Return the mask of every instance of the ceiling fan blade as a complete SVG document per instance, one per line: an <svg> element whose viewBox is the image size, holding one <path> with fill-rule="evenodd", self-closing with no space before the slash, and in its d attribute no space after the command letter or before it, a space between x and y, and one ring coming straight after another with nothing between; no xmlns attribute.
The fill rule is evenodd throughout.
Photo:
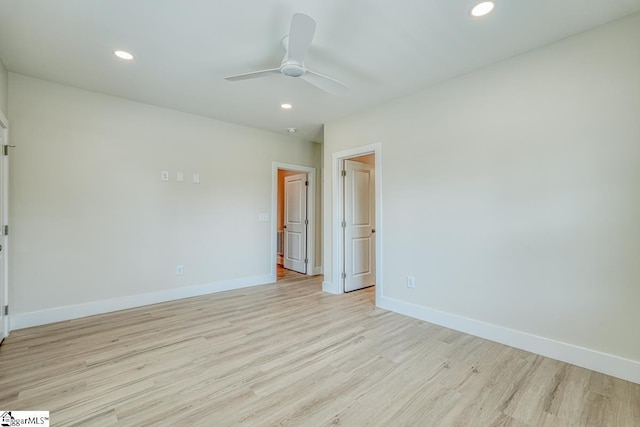
<svg viewBox="0 0 640 427"><path fill-rule="evenodd" d="M295 13L292 18L288 39L288 59L291 59L302 62L308 51L314 36L316 25L315 20L306 14L300 13Z"/></svg>
<svg viewBox="0 0 640 427"><path fill-rule="evenodd" d="M252 72L225 77L225 80L234 81L250 79L264 77L273 74L280 74L280 68L275 68L273 69L264 70Z"/></svg>
<svg viewBox="0 0 640 427"><path fill-rule="evenodd" d="M346 92L349 88L348 86L341 82L332 78L313 71L307 69L305 73L299 78L301 78L309 83L326 92L332 94L340 94Z"/></svg>

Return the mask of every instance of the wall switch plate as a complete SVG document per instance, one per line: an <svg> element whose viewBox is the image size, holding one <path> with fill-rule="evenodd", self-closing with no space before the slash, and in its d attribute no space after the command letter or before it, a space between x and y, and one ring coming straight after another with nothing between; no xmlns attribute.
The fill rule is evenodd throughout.
<svg viewBox="0 0 640 427"><path fill-rule="evenodd" d="M259 216L259 221L264 222L270 221L269 220L269 213L260 213Z"/></svg>
<svg viewBox="0 0 640 427"><path fill-rule="evenodd" d="M182 265L177 265L176 270L176 275L180 275L179 276L184 274L184 266Z"/></svg>
<svg viewBox="0 0 640 427"><path fill-rule="evenodd" d="M169 181L169 172L167 171L162 171L161 174L161 180L164 181Z"/></svg>
<svg viewBox="0 0 640 427"><path fill-rule="evenodd" d="M410 288L415 288L415 277L411 276L407 276L407 287Z"/></svg>
<svg viewBox="0 0 640 427"><path fill-rule="evenodd" d="M177 172L176 179L177 182L183 182L184 180L184 173L182 172Z"/></svg>
<svg viewBox="0 0 640 427"><path fill-rule="evenodd" d="M195 184L199 184L200 182L200 174L198 173L194 173L193 176L193 183Z"/></svg>

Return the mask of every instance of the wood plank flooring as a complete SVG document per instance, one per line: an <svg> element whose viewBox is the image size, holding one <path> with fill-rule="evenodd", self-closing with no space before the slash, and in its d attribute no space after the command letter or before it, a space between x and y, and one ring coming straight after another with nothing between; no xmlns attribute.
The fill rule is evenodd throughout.
<svg viewBox="0 0 640 427"><path fill-rule="evenodd" d="M489 426L640 426L640 385L635 384L375 308L373 288L338 296L321 292L321 277L309 278L281 270L279 283L172 302L16 331L0 346L0 410L51 410L52 426L169 426Z"/></svg>

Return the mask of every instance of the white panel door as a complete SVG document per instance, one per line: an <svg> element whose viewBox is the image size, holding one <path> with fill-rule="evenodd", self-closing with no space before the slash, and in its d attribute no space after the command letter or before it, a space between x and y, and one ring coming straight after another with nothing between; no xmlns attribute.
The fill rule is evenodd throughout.
<svg viewBox="0 0 640 427"><path fill-rule="evenodd" d="M307 234L307 174L297 174L285 177L284 182L284 259L283 263L285 268L306 274L307 260L306 246Z"/></svg>
<svg viewBox="0 0 640 427"><path fill-rule="evenodd" d="M9 333L8 317L5 313L5 307L8 303L7 298L8 294L7 289L8 286L6 264L6 245L8 238L3 236L0 240L1 249L0 250L0 343ZM5 129L6 124L0 119L0 156L3 156L0 160L0 233L2 227L5 223L7 214L7 192L8 188L7 184L8 172L8 156L4 156L2 152L6 143L4 139Z"/></svg>
<svg viewBox="0 0 640 427"><path fill-rule="evenodd" d="M374 166L354 161L344 160L344 167L344 244L344 291L347 292L375 285L375 207Z"/></svg>

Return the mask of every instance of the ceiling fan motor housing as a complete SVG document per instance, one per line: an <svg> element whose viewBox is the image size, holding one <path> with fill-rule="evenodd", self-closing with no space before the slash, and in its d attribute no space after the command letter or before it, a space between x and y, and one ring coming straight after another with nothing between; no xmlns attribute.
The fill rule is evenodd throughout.
<svg viewBox="0 0 640 427"><path fill-rule="evenodd" d="M283 75L290 77L298 77L302 76L305 72L304 67L300 64L296 62L292 63L283 63L280 70Z"/></svg>

